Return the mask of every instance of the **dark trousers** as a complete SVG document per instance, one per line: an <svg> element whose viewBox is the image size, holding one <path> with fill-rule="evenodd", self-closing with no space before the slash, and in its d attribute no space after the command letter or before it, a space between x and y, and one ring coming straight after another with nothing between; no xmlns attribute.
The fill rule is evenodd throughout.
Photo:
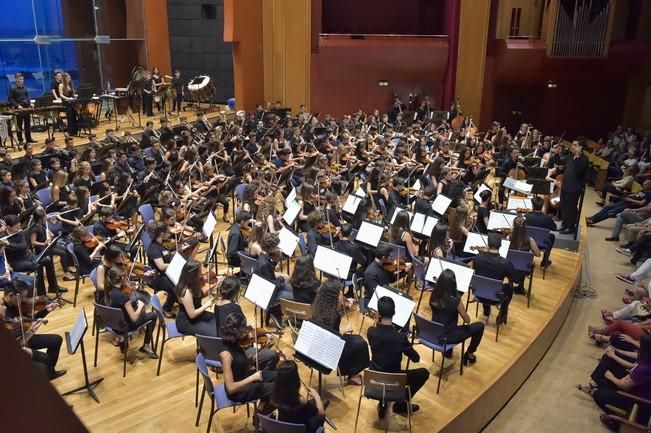
<svg viewBox="0 0 651 433"><path fill-rule="evenodd" d="M44 267L47 278L49 292L53 293L57 291L58 285L54 265L50 257L43 257L38 264L32 260L36 257L30 258L29 256L24 259L19 260L15 260L10 263L14 270L18 272L36 272L36 289L38 295L45 295L46 292L43 274Z"/></svg>
<svg viewBox="0 0 651 433"><path fill-rule="evenodd" d="M626 209L630 207L627 203L622 200L603 207L599 212L598 212L589 218L593 223L597 223L601 221L605 220L609 218L615 218L618 214L622 212Z"/></svg>
<svg viewBox="0 0 651 433"><path fill-rule="evenodd" d="M32 360L38 364L40 369L50 377L53 372L58 361L61 346L63 341L60 335L52 334L36 334L27 342L27 346L32 350ZM40 349L47 349L44 353Z"/></svg>
<svg viewBox="0 0 651 433"><path fill-rule="evenodd" d="M626 369L606 355L603 355L597 366L591 375L591 379L596 383L599 389L616 389L614 384L604 377L607 371L611 371L613 375L619 379L624 377L629 373Z"/></svg>
<svg viewBox="0 0 651 433"><path fill-rule="evenodd" d="M175 293L175 286L167 276L163 274L159 274L151 280L150 286L154 289L155 294L160 291L165 291L167 296L164 304L162 307L164 311L170 311L177 299Z"/></svg>
<svg viewBox="0 0 651 433"><path fill-rule="evenodd" d="M446 333L446 339L448 344L457 344L469 338L471 339L469 346L466 349L466 353L472 354L476 351L482 339L484 331L484 324L480 322L475 322L470 324L458 326L450 332Z"/></svg>
<svg viewBox="0 0 651 433"><path fill-rule="evenodd" d="M424 385L429 377L429 371L425 368L419 368L405 371L407 375L407 384L409 388L412 398Z"/></svg>
<svg viewBox="0 0 651 433"><path fill-rule="evenodd" d="M156 324L157 318L156 313L151 312L141 314L139 318L134 322L129 322L129 330L133 331L147 322L151 321L145 328L144 344L151 344L152 338L153 330Z"/></svg>
<svg viewBox="0 0 651 433"><path fill-rule="evenodd" d="M32 141L31 132L31 117L29 113L16 113L17 134L19 142L23 142L23 130L24 132L26 141Z"/></svg>
<svg viewBox="0 0 651 433"><path fill-rule="evenodd" d="M632 401L627 398L618 394L617 389L597 389L593 394L593 398L596 404L605 412L609 414L613 412L606 407L609 406L619 408L626 411L630 409Z"/></svg>
<svg viewBox="0 0 651 433"><path fill-rule="evenodd" d="M570 192L561 190L560 203L562 219L563 219L563 227L565 228L574 229L578 222L578 205L581 192Z"/></svg>
<svg viewBox="0 0 651 433"><path fill-rule="evenodd" d="M172 111L181 111L181 107L183 99L183 95L177 93L176 98L175 97L172 101Z"/></svg>
<svg viewBox="0 0 651 433"><path fill-rule="evenodd" d="M78 134L78 129L77 114L74 103L66 103L66 111L67 131L69 135L74 136Z"/></svg>
<svg viewBox="0 0 651 433"><path fill-rule="evenodd" d="M610 193L615 196L619 197L623 195L623 191L620 190L613 186L611 182L607 182L599 195L602 200L605 200L608 193Z"/></svg>
<svg viewBox="0 0 651 433"><path fill-rule="evenodd" d="M143 91L142 94L143 109L143 113L147 116L153 116L153 95L151 94L147 94L147 93Z"/></svg>
<svg viewBox="0 0 651 433"><path fill-rule="evenodd" d="M511 284L503 284L502 299L501 298L499 317L506 318L508 314L509 305L513 295L513 288ZM491 311L491 304L482 303L483 309L483 313L485 316L489 316ZM481 301L481 298L478 299Z"/></svg>
<svg viewBox="0 0 651 433"><path fill-rule="evenodd" d="M63 246L59 244L55 244L50 250L51 254L55 255L60 257L61 264L65 272L66 270L73 265L73 261L70 256L70 252Z"/></svg>
<svg viewBox="0 0 651 433"><path fill-rule="evenodd" d="M651 235L644 235L637 240L628 248L634 253L630 259L632 263L636 263L641 260L650 256L651 256Z"/></svg>

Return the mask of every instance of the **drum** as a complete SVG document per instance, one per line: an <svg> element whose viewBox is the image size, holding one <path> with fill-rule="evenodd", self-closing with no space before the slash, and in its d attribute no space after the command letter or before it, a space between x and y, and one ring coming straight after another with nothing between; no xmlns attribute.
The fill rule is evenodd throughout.
<svg viewBox="0 0 651 433"><path fill-rule="evenodd" d="M12 120L12 116L6 115L0 115L0 143L4 143L5 140L9 137L11 120Z"/></svg>
<svg viewBox="0 0 651 433"><path fill-rule="evenodd" d="M210 76L197 76L192 79L188 85L188 89L192 97L192 99L198 102L205 101L209 100L215 96L216 90L214 85L211 81Z"/></svg>

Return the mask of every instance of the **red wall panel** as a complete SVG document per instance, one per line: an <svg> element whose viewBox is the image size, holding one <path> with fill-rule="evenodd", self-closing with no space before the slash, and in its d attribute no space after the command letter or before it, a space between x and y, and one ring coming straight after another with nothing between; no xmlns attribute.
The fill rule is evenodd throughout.
<svg viewBox="0 0 651 433"><path fill-rule="evenodd" d="M442 86L448 55L448 38L370 37L363 39L351 39L347 37L329 37L321 36L319 43L319 52L311 55L311 111L331 114L338 116L361 109L368 112L378 107L382 113L388 109L393 94L398 94L406 100L408 93L429 94L435 106L440 106ZM380 80L388 81L388 87L378 86Z"/></svg>

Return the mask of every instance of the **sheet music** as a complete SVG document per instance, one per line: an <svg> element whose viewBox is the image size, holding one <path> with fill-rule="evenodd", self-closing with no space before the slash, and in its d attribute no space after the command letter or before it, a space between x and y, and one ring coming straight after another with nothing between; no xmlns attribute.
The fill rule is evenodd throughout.
<svg viewBox="0 0 651 433"><path fill-rule="evenodd" d="M67 348L69 354L75 353L88 327L87 319L85 314L85 310L82 308L71 330L68 335L69 335L68 343L69 345Z"/></svg>
<svg viewBox="0 0 651 433"><path fill-rule="evenodd" d="M292 225L301 210L301 207L299 203L295 201L293 201L289 203L289 204L286 211L283 216L283 220L289 225Z"/></svg>
<svg viewBox="0 0 651 433"><path fill-rule="evenodd" d="M431 236L432 231L434 227L435 227L439 220L438 218L424 215L425 214L416 213L413 217L411 222L410 229L415 232L423 235L428 237Z"/></svg>
<svg viewBox="0 0 651 433"><path fill-rule="evenodd" d="M426 274L425 278L427 281L434 282L436 278L440 275L443 270L448 269L452 270L455 274L457 283L457 290L461 292L466 293L469 289L474 272L473 269L463 265L436 258L431 258Z"/></svg>
<svg viewBox="0 0 651 433"><path fill-rule="evenodd" d="M532 210L533 208L532 204L531 199L527 198L515 197L509 197L507 205L507 210L511 210L522 209Z"/></svg>
<svg viewBox="0 0 651 433"><path fill-rule="evenodd" d="M244 294L244 297L251 302L266 311L275 291L276 284L265 279L254 273L251 277L250 281Z"/></svg>
<svg viewBox="0 0 651 433"><path fill-rule="evenodd" d="M354 194L349 194L345 202L343 207L343 211L349 214L354 215L356 212L359 205L363 199L363 198L358 196Z"/></svg>
<svg viewBox="0 0 651 433"><path fill-rule="evenodd" d="M438 194L433 203L432 204L432 208L436 213L440 215L444 215L450 204L451 204L452 200L446 196L442 194Z"/></svg>
<svg viewBox="0 0 651 433"><path fill-rule="evenodd" d="M393 224L398 213L398 212L402 211L406 211L408 213L410 221L413 217L413 213L410 212L405 209L397 207L396 207L393 212L390 222L390 224Z"/></svg>
<svg viewBox="0 0 651 433"><path fill-rule="evenodd" d="M355 240L362 242L373 247L377 247L378 243L379 243L384 231L383 227L376 224L370 223L366 221L362 221L358 232L356 236Z"/></svg>
<svg viewBox="0 0 651 433"><path fill-rule="evenodd" d="M346 342L340 337L309 321L304 321L300 329L294 348L298 352L324 366L331 370L336 370Z"/></svg>
<svg viewBox="0 0 651 433"><path fill-rule="evenodd" d="M477 191L474 195L474 199L476 202L481 204L482 200L481 201L480 194L486 190L491 191L493 190L484 183L482 183L479 187Z"/></svg>
<svg viewBox="0 0 651 433"><path fill-rule="evenodd" d="M280 242L279 247L284 254L289 257L292 257L295 251L296 247L298 243L298 236L296 235L290 230L285 227L283 227L278 234Z"/></svg>
<svg viewBox="0 0 651 433"><path fill-rule="evenodd" d="M487 248L488 242L488 236L477 233L469 233L467 237L466 242L464 246L464 252L477 255L479 251L471 247ZM499 251L500 256L506 258L510 245L510 241L502 238L501 245Z"/></svg>
<svg viewBox="0 0 651 433"><path fill-rule="evenodd" d="M165 272L165 273L175 286L178 284L182 271L187 261L179 252L175 253Z"/></svg>
<svg viewBox="0 0 651 433"><path fill-rule="evenodd" d="M366 197L366 191L360 186L355 192L354 194L361 197Z"/></svg>
<svg viewBox="0 0 651 433"><path fill-rule="evenodd" d="M212 211L210 212L209 212L203 225L202 230L203 234L207 237L211 236L217 224L217 221Z"/></svg>
<svg viewBox="0 0 651 433"><path fill-rule="evenodd" d="M377 311L378 300L384 296L387 296L393 299L395 304L395 313L392 319L393 323L402 328L407 324L415 306L415 302L407 297L387 288L380 286L376 286L375 290L367 307L372 310Z"/></svg>
<svg viewBox="0 0 651 433"><path fill-rule="evenodd" d="M413 189L416 191L420 191L421 189L421 184L419 179L417 179L412 186L412 190Z"/></svg>
<svg viewBox="0 0 651 433"><path fill-rule="evenodd" d="M318 246L314 258L314 267L327 274L343 280L345 280L348 276L352 261L352 257L347 255L323 246Z"/></svg>
<svg viewBox="0 0 651 433"><path fill-rule="evenodd" d="M507 229L511 229L513 226L513 221L518 215L514 213L508 213L496 211L492 211L490 214L488 223L487 228L488 230Z"/></svg>
<svg viewBox="0 0 651 433"><path fill-rule="evenodd" d="M517 192L525 193L526 194L530 194L533 187L533 185L528 183L517 180L513 178L508 177L504 180L503 184L505 188L508 188Z"/></svg>
<svg viewBox="0 0 651 433"><path fill-rule="evenodd" d="M296 201L295 200L297 196L296 188L294 186L288 195L285 200L285 206L288 207L289 207L290 203L294 201Z"/></svg>

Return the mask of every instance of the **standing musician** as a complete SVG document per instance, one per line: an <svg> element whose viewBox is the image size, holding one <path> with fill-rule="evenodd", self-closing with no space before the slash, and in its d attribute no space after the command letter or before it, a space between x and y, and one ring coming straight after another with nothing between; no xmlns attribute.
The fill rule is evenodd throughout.
<svg viewBox="0 0 651 433"><path fill-rule="evenodd" d="M71 136L75 136L78 134L77 117L77 112L75 106L76 100L76 96L74 92L74 86L70 74L65 73L61 82L58 86L58 93L66 108L67 133Z"/></svg>
<svg viewBox="0 0 651 433"><path fill-rule="evenodd" d="M28 91L24 83L24 75L20 73L15 74L16 86L11 89L8 101L17 112L15 114L16 118L17 134L19 145L23 146L23 132L24 132L26 143L35 143L31 135L31 114L25 110L31 108L31 104L29 98Z"/></svg>
<svg viewBox="0 0 651 433"><path fill-rule="evenodd" d="M40 319L26 321L25 312L21 311L23 305L28 305L23 301L27 296L27 289L23 283L12 283L4 287L4 294L3 301L0 305L0 320L4 323L6 328L13 330L16 339L25 353L29 356L41 372L51 381L68 373L65 369L57 370L56 368L63 339L57 334L36 334L36 332L45 322ZM46 353L40 350L46 348Z"/></svg>
<svg viewBox="0 0 651 433"><path fill-rule="evenodd" d="M172 79L172 88L174 96L172 103L172 112L176 112L177 117L179 115L182 108L182 104L184 96L184 84L181 77L181 73L179 69L174 69L174 75Z"/></svg>

